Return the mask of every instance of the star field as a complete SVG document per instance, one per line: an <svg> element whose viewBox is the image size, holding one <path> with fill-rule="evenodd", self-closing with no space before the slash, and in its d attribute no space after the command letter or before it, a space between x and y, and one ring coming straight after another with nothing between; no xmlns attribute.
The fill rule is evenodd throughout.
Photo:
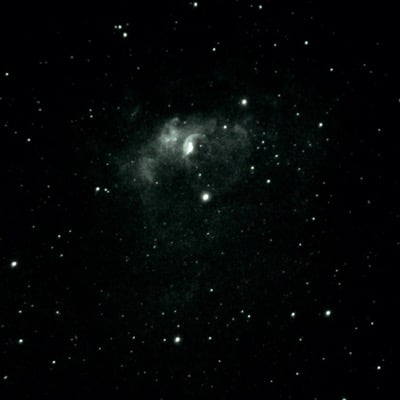
<svg viewBox="0 0 400 400"><path fill-rule="evenodd" d="M0 228L0 399L78 399L92 397L166 399L281 399L344 400L388 398L394 388L396 279L400 241L397 227L400 216L396 136L400 99L393 13L381 5L352 9L309 1L292 4L285 2L248 2L239 0L216 3L183 1L173 5L152 4L150 10L138 9L130 15L64 19L56 16L17 21L10 17L1 27L0 106L2 193L2 213Z"/></svg>

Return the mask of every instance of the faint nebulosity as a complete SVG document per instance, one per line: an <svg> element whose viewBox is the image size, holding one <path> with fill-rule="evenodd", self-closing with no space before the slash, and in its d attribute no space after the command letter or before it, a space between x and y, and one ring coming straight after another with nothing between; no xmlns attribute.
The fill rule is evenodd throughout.
<svg viewBox="0 0 400 400"><path fill-rule="evenodd" d="M393 320L396 291L393 278L398 258L399 191L396 138L399 100L395 31L388 8L364 5L355 11L313 1L294 3L265 1L257 3L240 1L159 3L123 16L76 17L68 21L55 16L24 21L11 18L1 26L0 111L3 215L0 219L0 399L76 399L92 397L164 399L307 399L348 400L389 397L395 373Z"/></svg>

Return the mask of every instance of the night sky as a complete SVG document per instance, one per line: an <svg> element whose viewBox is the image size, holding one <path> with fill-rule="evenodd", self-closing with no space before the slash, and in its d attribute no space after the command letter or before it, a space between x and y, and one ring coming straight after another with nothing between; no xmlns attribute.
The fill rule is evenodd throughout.
<svg viewBox="0 0 400 400"><path fill-rule="evenodd" d="M122 14L93 17L3 17L0 29L0 157L1 191L0 242L0 399L75 399L102 398L143 399L290 399L329 400L386 399L394 385L395 361L393 353L398 312L398 289L400 196L398 147L400 100L397 13L382 3L342 8L337 2L305 1L203 1L154 2Z"/></svg>

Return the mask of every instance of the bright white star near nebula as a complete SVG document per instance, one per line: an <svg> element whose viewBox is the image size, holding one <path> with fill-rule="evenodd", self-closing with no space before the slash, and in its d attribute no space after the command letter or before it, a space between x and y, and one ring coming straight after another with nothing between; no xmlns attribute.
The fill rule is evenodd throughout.
<svg viewBox="0 0 400 400"><path fill-rule="evenodd" d="M208 202L210 200L211 196L209 192L203 192L201 195L201 200L204 202Z"/></svg>

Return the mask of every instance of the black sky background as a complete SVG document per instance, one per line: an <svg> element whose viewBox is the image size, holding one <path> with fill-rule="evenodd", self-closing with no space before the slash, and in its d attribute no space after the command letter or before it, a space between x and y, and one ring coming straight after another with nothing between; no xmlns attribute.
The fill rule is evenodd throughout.
<svg viewBox="0 0 400 400"><path fill-rule="evenodd" d="M197 9L189 2L141 7L124 16L1 18L0 106L2 191L0 233L0 394L2 398L79 398L104 395L125 398L354 399L385 398L394 385L395 363L394 350L397 301L395 279L399 248L398 115L400 108L398 42L395 11L384 4L340 6L335 2L298 2L294 5L281 2L199 2ZM168 118L193 114L243 120L255 146L263 129L282 133L268 138L281 152L286 168L274 168L269 151L249 154L249 163L256 165L256 175L246 176L204 208L198 209L188 186L175 193L175 185L165 185L165 198L155 195L149 203L121 165L147 143ZM302 159L291 148L293 141L314 144ZM206 219L212 221L215 241L201 242ZM164 209L182 214L181 222L163 215ZM159 240L159 249L149 256L155 231ZM94 193L97 186L110 189L111 195ZM249 98L249 108L243 109L238 104L241 98ZM290 166L300 165L306 173L298 176ZM317 122L324 121L323 137L318 136ZM271 186L262 185L266 176L272 178ZM178 334L183 340L178 346L173 341ZM295 116L296 109L303 115L299 123ZM215 210L223 210L221 218L215 218Z"/></svg>

